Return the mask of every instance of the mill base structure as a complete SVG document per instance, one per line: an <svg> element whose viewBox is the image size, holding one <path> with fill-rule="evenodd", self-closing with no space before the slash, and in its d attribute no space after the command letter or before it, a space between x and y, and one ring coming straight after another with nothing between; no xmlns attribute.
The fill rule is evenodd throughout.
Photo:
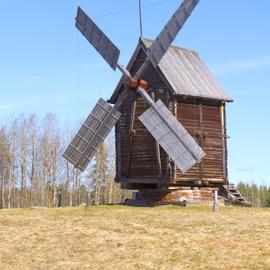
<svg viewBox="0 0 270 270"><path fill-rule="evenodd" d="M228 185L223 185L215 187L182 186L173 186L168 188L150 189L142 189L133 193L133 199L126 199L122 204L133 206L148 206L171 205L185 206L190 205L213 205L214 201L214 192L217 191L218 193L218 205L225 206L232 206L251 207L252 205L241 193L233 184Z"/></svg>
<svg viewBox="0 0 270 270"><path fill-rule="evenodd" d="M165 188L161 189L143 189L135 193L135 197L134 195L132 200L125 200L124 204L128 205L141 206L146 206L169 205L178 205L182 206L191 205L212 205L213 201L213 192L219 188L197 187L190 187L171 187L168 189ZM220 199L220 204L224 204L224 199Z"/></svg>

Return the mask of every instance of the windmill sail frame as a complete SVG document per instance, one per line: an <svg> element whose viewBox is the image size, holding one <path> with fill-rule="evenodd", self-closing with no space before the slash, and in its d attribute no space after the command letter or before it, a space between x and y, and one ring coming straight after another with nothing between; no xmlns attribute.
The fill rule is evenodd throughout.
<svg viewBox="0 0 270 270"><path fill-rule="evenodd" d="M97 150L104 140L121 116L120 112L113 107L101 98L100 98L98 102L92 111L84 122L81 127L64 153L64 157L72 163L76 167L83 171L87 166Z"/></svg>
<svg viewBox="0 0 270 270"><path fill-rule="evenodd" d="M85 37L90 43L100 54L104 59L112 68L114 70L116 69L120 53L120 51L116 46L106 35L83 10L79 7L78 7L76 19L76 24L75 24L78 29Z"/></svg>
<svg viewBox="0 0 270 270"><path fill-rule="evenodd" d="M114 70L118 67L125 77L134 81L138 92L146 101L151 106L148 110L142 114L139 118L145 126L157 141L171 157L182 171L186 171L203 157L205 153L203 151L161 101L155 103L147 93L142 89L140 76L144 73L150 62L156 67L194 8L199 0L184 0L180 6L176 11L147 52L147 58L136 73L134 78L131 77L128 70L123 66L118 63L120 51L106 35L87 15L80 7L78 7L76 19L76 26L79 30ZM103 142L112 128L119 119L121 114L117 109L120 105L113 107L102 99L100 99L93 110L83 124L65 152L63 156L81 170L84 170L97 150L98 146ZM158 122L157 126L152 126L153 122ZM160 130L166 130L164 134ZM146 86L148 90L148 83L146 82ZM128 91L127 87L124 92Z"/></svg>

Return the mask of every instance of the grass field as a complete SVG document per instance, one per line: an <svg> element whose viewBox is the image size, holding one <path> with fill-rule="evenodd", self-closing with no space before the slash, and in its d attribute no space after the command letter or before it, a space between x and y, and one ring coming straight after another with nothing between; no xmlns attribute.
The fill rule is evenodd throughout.
<svg viewBox="0 0 270 270"><path fill-rule="evenodd" d="M98 206L86 210L82 207L72 208L37 210L26 209L10 210L0 210L0 269L92 269L154 269L248 269L270 269L270 209L222 207L219 213L212 213L210 207L204 206L195 206L183 208L175 206L164 206L152 208L142 208L123 206Z"/></svg>

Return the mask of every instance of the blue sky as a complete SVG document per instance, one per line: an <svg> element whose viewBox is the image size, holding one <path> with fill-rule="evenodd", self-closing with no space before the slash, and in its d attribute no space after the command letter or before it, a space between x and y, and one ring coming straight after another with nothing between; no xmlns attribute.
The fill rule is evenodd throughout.
<svg viewBox="0 0 270 270"><path fill-rule="evenodd" d="M120 76L119 72L113 72L110 68L74 27L74 20L78 3L108 35L121 50L120 62L126 64L137 43L139 34L138 13L137 8L138 0L113 0L46 1L30 0L26 1L0 0L0 34L1 38L0 49L0 118L2 122L8 117L23 112L27 114L36 113L42 117L47 111L57 115L61 122L82 120L89 112L99 97L109 98ZM228 142L229 150L229 175L232 182L243 181L270 184L270 161L269 157L270 149L269 137L270 131L270 18L270 0L265 0L201 0L190 18L173 44L196 50L221 84L234 99L234 103L227 105L228 132L231 137ZM142 0L143 10L143 36L154 39L179 4L180 0Z"/></svg>

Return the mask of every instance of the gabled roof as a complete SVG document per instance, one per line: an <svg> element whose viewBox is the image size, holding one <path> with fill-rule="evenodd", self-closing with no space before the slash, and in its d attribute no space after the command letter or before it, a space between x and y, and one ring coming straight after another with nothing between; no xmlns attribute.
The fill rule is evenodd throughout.
<svg viewBox="0 0 270 270"><path fill-rule="evenodd" d="M233 101L231 97L227 94L215 79L199 57L198 53L191 50L180 48L181 47L170 46L170 47L162 59L157 67L157 71L170 87L174 94L179 95L203 98L226 101ZM136 60L137 55L142 48L145 51L152 44L152 40L141 38L137 47L127 67L129 70ZM122 85L122 78L121 78L110 100L113 104L115 102L119 91Z"/></svg>

